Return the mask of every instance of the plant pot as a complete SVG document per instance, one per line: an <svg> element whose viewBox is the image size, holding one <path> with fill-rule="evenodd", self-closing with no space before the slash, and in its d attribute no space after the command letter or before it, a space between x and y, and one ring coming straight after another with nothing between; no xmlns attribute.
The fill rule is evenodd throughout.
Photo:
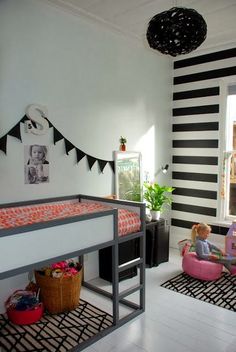
<svg viewBox="0 0 236 352"><path fill-rule="evenodd" d="M160 211L150 210L151 216L152 216L152 220L159 220L160 218Z"/></svg>
<svg viewBox="0 0 236 352"><path fill-rule="evenodd" d="M121 144L120 147L120 151L126 151L126 145L125 144Z"/></svg>

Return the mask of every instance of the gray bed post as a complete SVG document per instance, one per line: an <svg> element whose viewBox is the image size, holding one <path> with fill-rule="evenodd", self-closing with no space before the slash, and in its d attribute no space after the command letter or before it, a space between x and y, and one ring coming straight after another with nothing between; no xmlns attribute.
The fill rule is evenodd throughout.
<svg viewBox="0 0 236 352"><path fill-rule="evenodd" d="M113 301L113 324L116 326L119 320L119 273L118 269L119 263L119 259L118 238L118 209L116 209L116 211L114 215L114 238L115 240L113 245L112 246L112 281Z"/></svg>

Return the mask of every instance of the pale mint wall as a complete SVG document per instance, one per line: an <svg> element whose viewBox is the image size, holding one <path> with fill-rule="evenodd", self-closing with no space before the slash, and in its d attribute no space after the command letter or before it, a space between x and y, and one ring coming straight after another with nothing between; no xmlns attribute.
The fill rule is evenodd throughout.
<svg viewBox="0 0 236 352"><path fill-rule="evenodd" d="M148 50L99 25L52 7L38 0L6 0L0 2L0 73L1 77L0 90L0 137L12 128L23 115L28 104L37 103L47 106L50 120L63 135L75 145L87 153L99 158L108 160L112 160L112 151L118 148L120 134L127 137L129 150L137 149L145 153L150 142L150 155L155 148L155 170L170 157L171 64L168 57L159 55ZM67 157L64 152L64 144L60 141L55 147L52 143L52 132L43 137L25 135L22 128L23 144L12 137L8 137L8 149L7 158L0 150L0 200L4 202L42 197L71 194L80 192L103 195L113 193L112 182L113 176L109 166L105 168L104 175L99 175L95 164L92 172L88 171L86 159L76 166L74 150ZM50 145L50 169L51 183L41 185L24 185L23 172L23 146L34 142ZM155 129L155 139L154 149L149 138L144 143L142 138L153 125Z"/></svg>
<svg viewBox="0 0 236 352"><path fill-rule="evenodd" d="M37 0L0 0L0 137L10 130L22 117L28 104L36 103L45 105L49 112L49 119L62 134L75 145L89 154L102 159L111 160L113 150L118 150L120 134L128 138L128 149L142 151L145 170L155 173L162 164L170 163L171 137L171 62L169 58L147 50L142 43L138 44L126 39L122 36L84 18L76 17L59 9L50 6L45 2ZM114 192L114 177L109 166L105 167L104 174L99 174L96 164L90 173L85 159L76 166L74 150L66 157L63 143L59 141L55 147L52 142L52 131L42 137L25 134L22 126L22 143L13 137L8 137L7 157L0 150L0 203L79 193L106 195ZM50 184L24 185L23 165L24 155L24 146L33 143L46 144L50 145ZM3 296L9 293L7 289Z"/></svg>

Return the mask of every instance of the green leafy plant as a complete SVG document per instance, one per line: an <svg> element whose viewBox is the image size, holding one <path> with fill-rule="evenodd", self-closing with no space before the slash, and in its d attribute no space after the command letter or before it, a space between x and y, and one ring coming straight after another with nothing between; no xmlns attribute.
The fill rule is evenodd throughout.
<svg viewBox="0 0 236 352"><path fill-rule="evenodd" d="M120 140L120 144L126 144L127 143L127 139L125 137L121 136L119 142Z"/></svg>
<svg viewBox="0 0 236 352"><path fill-rule="evenodd" d="M155 183L152 184L148 183L144 183L144 198L147 202L147 206L150 210L159 211L163 211L164 207L167 206L171 205L172 201L172 197L170 195L171 192L173 192L174 188L166 186L160 186L159 184Z"/></svg>

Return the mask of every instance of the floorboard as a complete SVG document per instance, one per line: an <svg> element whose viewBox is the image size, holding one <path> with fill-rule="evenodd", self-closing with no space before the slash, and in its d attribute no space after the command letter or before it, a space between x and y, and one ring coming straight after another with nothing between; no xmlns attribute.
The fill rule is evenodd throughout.
<svg viewBox="0 0 236 352"><path fill-rule="evenodd" d="M190 297L171 291L160 286L160 284L177 275L182 271L181 266L181 259L177 250L172 249L170 252L170 258L168 263L164 263L156 267L146 269L146 312L84 350L86 352L184 352L236 352L236 316L235 312L206 303L200 301ZM109 301L105 301L97 295L93 297L93 293L82 291L82 297L90 295L94 305L98 304L100 308L109 312L112 308ZM126 280L120 285L122 289L134 282L137 278ZM97 279L97 282L103 287L108 288L107 282L102 280ZM138 300L138 296L132 295L134 301ZM121 309L121 315L126 313L126 309Z"/></svg>

